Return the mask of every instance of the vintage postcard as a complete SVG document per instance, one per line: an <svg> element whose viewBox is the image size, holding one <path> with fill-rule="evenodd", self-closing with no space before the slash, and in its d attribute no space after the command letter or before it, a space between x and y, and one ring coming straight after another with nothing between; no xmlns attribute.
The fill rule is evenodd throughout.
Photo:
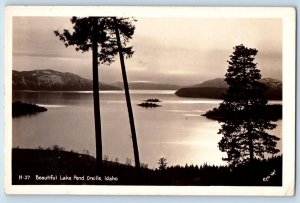
<svg viewBox="0 0 300 203"><path fill-rule="evenodd" d="M5 194L60 194L101 195L249 195L290 196L294 194L295 176L295 8L229 8L173 7L38 7L8 6L6 10L5 30Z"/></svg>

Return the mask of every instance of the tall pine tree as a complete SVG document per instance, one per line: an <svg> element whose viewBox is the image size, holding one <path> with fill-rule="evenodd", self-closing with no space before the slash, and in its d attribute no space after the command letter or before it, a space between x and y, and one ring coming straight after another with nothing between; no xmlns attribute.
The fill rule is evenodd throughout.
<svg viewBox="0 0 300 203"><path fill-rule="evenodd" d="M73 29L71 32L65 29L62 33L57 30L53 32L60 40L63 41L66 47L71 46L75 46L76 51L86 52L92 50L93 91L94 107L95 132L96 144L96 158L97 166L100 170L102 167L102 143L101 124L100 111L99 88L99 71L98 71L100 64L110 64L114 62L114 58L119 52L119 54L128 58L134 54L131 46L127 47L126 46L134 33L135 27L133 23L136 19L130 18L102 17L84 17L80 18L76 17L72 17L71 22L73 25ZM136 166L138 168L140 167L137 147L136 136L134 141L134 147ZM128 106L130 102L130 99L126 97ZM134 133L133 138L135 135L134 125L131 129L134 129ZM116 29L118 32L118 40L117 38ZM133 122L130 122L131 125Z"/></svg>
<svg viewBox="0 0 300 203"><path fill-rule="evenodd" d="M223 159L233 166L235 166L241 163L250 162L250 163L255 159L263 159L266 153L275 154L279 152L276 145L279 138L268 133L267 130L271 130L276 127L267 116L263 115L266 110L268 101L266 95L266 86L260 82L261 76L260 71L254 61L256 55L258 51L256 49L248 48L243 45L234 47L234 51L230 58L225 80L229 86L227 93L223 96L224 100L220 105L218 110L224 113L224 117L221 122L221 128L219 131L223 136L219 143L219 149L223 152L227 152L227 157Z"/></svg>

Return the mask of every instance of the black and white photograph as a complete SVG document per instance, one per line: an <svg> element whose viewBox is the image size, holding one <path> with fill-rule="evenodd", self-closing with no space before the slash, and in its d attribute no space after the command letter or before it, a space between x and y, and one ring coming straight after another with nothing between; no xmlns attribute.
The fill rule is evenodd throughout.
<svg viewBox="0 0 300 203"><path fill-rule="evenodd" d="M5 109L6 113L5 133L5 168L6 192L13 194L150 194L233 195L292 195L294 190L295 151L295 11L291 8L198 8L180 7L176 8L118 7L7 7L6 14ZM63 189L49 191L54 186Z"/></svg>

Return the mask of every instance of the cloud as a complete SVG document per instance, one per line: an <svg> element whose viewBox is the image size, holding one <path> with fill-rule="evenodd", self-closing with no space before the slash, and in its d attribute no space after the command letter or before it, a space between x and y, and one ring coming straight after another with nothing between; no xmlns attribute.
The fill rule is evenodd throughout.
<svg viewBox="0 0 300 203"><path fill-rule="evenodd" d="M264 77L281 78L282 72L282 23L280 19L202 19L196 18L192 19L176 18L137 18L135 33L130 43L134 48L135 53L132 58L125 61L129 79L135 81L141 80L158 82L182 84L190 84L199 83L204 80L219 77L224 77L227 69L229 56L233 51L233 47L242 43L246 46L259 49L256 60ZM51 67L59 71L65 71L77 73L85 77L91 78L91 53L76 52L74 47L67 47L53 34L53 30L73 29L68 17L15 17L13 23L13 63L16 70L24 70L41 69ZM117 56L115 62L110 66L100 65L100 76L102 81L113 82L121 80L120 64Z"/></svg>

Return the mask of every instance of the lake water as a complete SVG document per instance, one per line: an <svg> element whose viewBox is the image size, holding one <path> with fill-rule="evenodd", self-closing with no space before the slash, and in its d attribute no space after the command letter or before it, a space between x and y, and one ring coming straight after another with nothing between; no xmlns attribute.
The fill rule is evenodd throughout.
<svg viewBox="0 0 300 203"><path fill-rule="evenodd" d="M218 149L218 142L221 138L221 135L217 134L220 124L216 121L210 120L202 116L206 111L218 106L221 100L204 99L196 98L183 98L175 96L174 91L132 90L131 95L141 162L147 164L150 168L157 167L157 163L159 158L163 157L167 158L168 165L176 165L195 164L200 165L204 163L219 165L227 164L221 160L226 155ZM13 93L13 101L20 100L24 102L32 102L47 107L49 111L30 116L26 116L13 119L13 147L27 148L50 147L54 145L58 145L66 149L81 152L88 150L91 155L95 155L95 142L93 108L93 96L91 91L71 92L36 92L21 91ZM120 91L108 91L104 92L100 92L102 133L103 141L103 154L114 160L117 158L121 163L125 163L127 158L131 159L133 165L134 162L128 115L124 92ZM150 98L157 98L163 101L159 104L163 107L147 109L136 105ZM281 120L276 122L278 126L274 129L272 133L281 138L281 127L282 123ZM281 150L281 141L277 144Z"/></svg>

